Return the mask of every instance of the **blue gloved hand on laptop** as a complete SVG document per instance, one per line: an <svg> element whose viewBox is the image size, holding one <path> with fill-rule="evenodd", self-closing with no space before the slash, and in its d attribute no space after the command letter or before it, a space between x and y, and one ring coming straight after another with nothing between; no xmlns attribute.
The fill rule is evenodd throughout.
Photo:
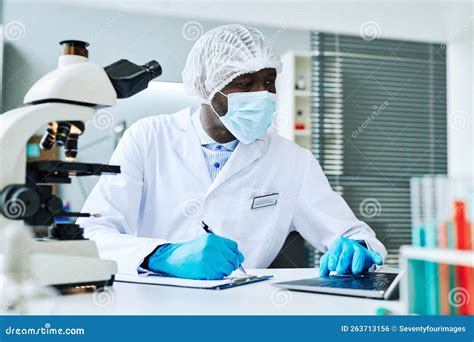
<svg viewBox="0 0 474 342"><path fill-rule="evenodd" d="M358 241L346 238L339 238L324 255L320 258L320 276L327 276L334 271L338 274L352 273L353 274L359 274L366 271L375 264L378 265L383 265L383 257L377 252L371 251L361 245Z"/></svg>

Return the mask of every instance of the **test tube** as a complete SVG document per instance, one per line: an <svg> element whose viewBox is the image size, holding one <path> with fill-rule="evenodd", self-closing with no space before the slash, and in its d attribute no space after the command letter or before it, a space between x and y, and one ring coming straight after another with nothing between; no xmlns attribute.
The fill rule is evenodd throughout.
<svg viewBox="0 0 474 342"><path fill-rule="evenodd" d="M412 244L416 246L422 246L423 242L422 231L422 223L421 192L421 178L417 177L413 177L410 181L411 210L412 224Z"/></svg>

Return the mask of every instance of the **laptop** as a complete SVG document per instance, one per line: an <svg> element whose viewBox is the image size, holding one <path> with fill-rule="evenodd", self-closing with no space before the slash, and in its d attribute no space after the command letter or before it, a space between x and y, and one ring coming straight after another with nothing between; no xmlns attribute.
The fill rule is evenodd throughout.
<svg viewBox="0 0 474 342"><path fill-rule="evenodd" d="M380 299L394 299L398 298L398 290L401 277L403 273L370 272L358 275L347 274L341 275L331 275L327 277L312 278L278 283L272 284L278 287L287 289L308 292L313 292L326 294L350 296Z"/></svg>

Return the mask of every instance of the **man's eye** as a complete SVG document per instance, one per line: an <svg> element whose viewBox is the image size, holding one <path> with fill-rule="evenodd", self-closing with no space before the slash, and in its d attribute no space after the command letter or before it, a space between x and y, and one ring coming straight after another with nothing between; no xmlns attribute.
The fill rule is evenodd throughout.
<svg viewBox="0 0 474 342"><path fill-rule="evenodd" d="M239 83L239 86L242 88L247 88L251 86L251 83L249 82L243 82Z"/></svg>

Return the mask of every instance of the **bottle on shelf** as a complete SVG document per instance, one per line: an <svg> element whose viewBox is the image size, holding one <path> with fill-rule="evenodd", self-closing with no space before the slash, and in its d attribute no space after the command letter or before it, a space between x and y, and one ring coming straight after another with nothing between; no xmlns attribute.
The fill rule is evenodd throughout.
<svg viewBox="0 0 474 342"><path fill-rule="evenodd" d="M296 88L298 90L304 90L306 89L306 85L305 78L303 75L300 75L297 80L295 89Z"/></svg>
<svg viewBox="0 0 474 342"><path fill-rule="evenodd" d="M301 109L297 111L296 119L295 120L295 130L303 130L307 127L306 126L303 119L303 112Z"/></svg>

